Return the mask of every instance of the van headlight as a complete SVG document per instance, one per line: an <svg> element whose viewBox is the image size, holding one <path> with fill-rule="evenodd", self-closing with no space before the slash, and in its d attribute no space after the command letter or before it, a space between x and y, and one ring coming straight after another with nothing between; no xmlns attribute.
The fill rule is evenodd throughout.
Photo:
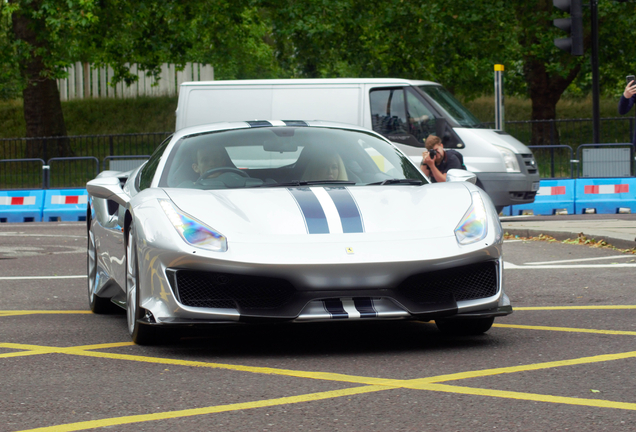
<svg viewBox="0 0 636 432"><path fill-rule="evenodd" d="M158 201L171 223L185 242L193 246L212 251L219 252L223 252L227 251L227 239L223 235L208 227L199 221L184 213L168 200L164 199L159 199Z"/></svg>
<svg viewBox="0 0 636 432"><path fill-rule="evenodd" d="M501 152L507 172L520 172L519 164L515 153L509 149L504 147L493 144L495 148Z"/></svg>
<svg viewBox="0 0 636 432"><path fill-rule="evenodd" d="M484 202L479 191L471 191L472 201L471 205L455 229L455 235L459 244L466 245L479 241L485 238L487 234L487 214Z"/></svg>

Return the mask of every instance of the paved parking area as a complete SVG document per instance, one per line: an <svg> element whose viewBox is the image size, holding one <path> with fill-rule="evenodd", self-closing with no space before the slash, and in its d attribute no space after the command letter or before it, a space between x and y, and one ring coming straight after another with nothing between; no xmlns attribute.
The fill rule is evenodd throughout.
<svg viewBox="0 0 636 432"><path fill-rule="evenodd" d="M303 325L218 327L212 334L187 333L179 344L160 347L140 347L129 342L124 315L99 316L89 313L86 298L85 227L80 223L0 224L0 416L0 430L72 431L77 430L158 431L229 430L358 430L539 431L611 431L636 429L636 354L635 285L636 256L578 245L530 241L511 241L505 243L505 285L516 312L497 321L491 331L481 337L449 337L438 332L432 323L407 322L307 324Z"/></svg>

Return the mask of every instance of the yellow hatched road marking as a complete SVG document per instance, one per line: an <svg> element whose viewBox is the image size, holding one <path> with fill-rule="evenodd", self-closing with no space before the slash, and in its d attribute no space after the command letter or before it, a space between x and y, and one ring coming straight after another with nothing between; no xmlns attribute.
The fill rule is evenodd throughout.
<svg viewBox="0 0 636 432"><path fill-rule="evenodd" d="M6 310L4 311L0 311L0 316L15 316L26 315L49 314L92 314L92 311L78 310Z"/></svg>
<svg viewBox="0 0 636 432"><path fill-rule="evenodd" d="M530 330L556 331L563 332L568 332L589 333L598 334L621 335L628 335L632 336L636 335L635 331L604 330L591 329L573 328L561 327L539 326L520 325L510 324L494 324L493 327L506 328L514 328Z"/></svg>
<svg viewBox="0 0 636 432"><path fill-rule="evenodd" d="M526 307L514 307L514 311L528 311L551 310L607 310L636 309L636 305L596 305L592 306L588 305L578 305L576 306L548 306Z"/></svg>
<svg viewBox="0 0 636 432"><path fill-rule="evenodd" d="M54 353L149 363L177 365L191 367L204 367L238 371L358 384L363 386L348 389L314 393L303 395L193 409L112 418L32 429L30 431L72 431L134 423L200 415L328 399L351 395L401 388L523 400L584 406L630 410L636 410L636 404L603 400L577 398L457 386L439 383L451 381L568 366L635 358L636 351L585 357L573 359L464 372L407 380L399 380L331 373L304 371L170 359L94 351L95 350L135 345L131 342L122 342L68 347L51 347L36 345L8 343L0 343L0 348L17 350L14 352L0 354L0 358L4 358ZM618 335L636 335L636 332L557 327L495 324L495 327ZM518 310L617 309L636 309L636 306L573 306L571 307L544 307L514 308ZM92 313L89 311L0 311L0 316L58 313Z"/></svg>
<svg viewBox="0 0 636 432"><path fill-rule="evenodd" d="M315 401L385 390L389 388L382 386L364 386L347 389L330 391L287 397L266 400L207 407L203 408L191 409L150 414L129 416L74 423L31 429L28 431L35 432L53 431L58 432L76 431L102 427L113 426L134 423L178 418L183 417L250 409L305 402Z"/></svg>

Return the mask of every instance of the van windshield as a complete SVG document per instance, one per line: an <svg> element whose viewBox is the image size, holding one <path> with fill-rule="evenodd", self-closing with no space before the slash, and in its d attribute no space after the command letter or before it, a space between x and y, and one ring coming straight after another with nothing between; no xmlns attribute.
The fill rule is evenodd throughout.
<svg viewBox="0 0 636 432"><path fill-rule="evenodd" d="M469 111L447 90L443 87L438 85L423 85L417 87L429 96L454 120L462 127L482 128L486 126L481 122Z"/></svg>

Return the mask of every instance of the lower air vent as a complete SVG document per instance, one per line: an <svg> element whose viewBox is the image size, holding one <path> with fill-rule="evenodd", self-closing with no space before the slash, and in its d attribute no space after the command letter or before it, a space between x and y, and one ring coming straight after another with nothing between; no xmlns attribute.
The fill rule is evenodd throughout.
<svg viewBox="0 0 636 432"><path fill-rule="evenodd" d="M256 276L240 275L225 273L178 270L174 279L176 286L174 290L180 302L186 306L215 308L272 309L282 307L293 295L296 289L287 281L282 279Z"/></svg>
<svg viewBox="0 0 636 432"><path fill-rule="evenodd" d="M419 274L410 277L400 284L398 291L413 302L421 305L446 302L454 299L456 301L478 299L492 296L497 293L497 263L492 261Z"/></svg>

